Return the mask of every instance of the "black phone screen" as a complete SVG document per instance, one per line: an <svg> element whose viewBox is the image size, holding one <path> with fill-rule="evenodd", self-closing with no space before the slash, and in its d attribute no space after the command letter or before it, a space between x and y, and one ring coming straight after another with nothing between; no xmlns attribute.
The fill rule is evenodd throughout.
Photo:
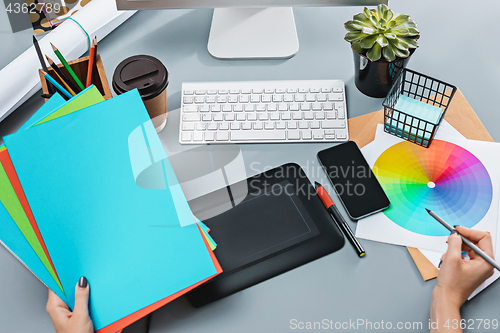
<svg viewBox="0 0 500 333"><path fill-rule="evenodd" d="M319 161L323 167L342 202L351 219L356 220L389 207L390 202L357 145L353 140L319 152L318 157Z"/></svg>

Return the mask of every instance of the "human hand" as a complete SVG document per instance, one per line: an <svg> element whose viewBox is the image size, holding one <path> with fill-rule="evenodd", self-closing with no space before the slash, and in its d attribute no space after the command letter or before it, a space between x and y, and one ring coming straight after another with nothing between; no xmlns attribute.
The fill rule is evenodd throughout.
<svg viewBox="0 0 500 333"><path fill-rule="evenodd" d="M66 304L53 292L49 288L49 294L46 309L52 320L54 326L57 333L94 333L93 325L88 312L89 286L85 277L81 277L75 288L75 303L73 312L71 312Z"/></svg>
<svg viewBox="0 0 500 333"><path fill-rule="evenodd" d="M486 261L467 246L463 244L460 235L452 233L448 239L448 250L443 256L433 296L442 296L453 306L459 308L477 287L493 274L493 267ZM475 230L460 226L456 226L456 230L465 237L475 244L488 255L492 258L494 258L491 234ZM461 251L467 251L469 256L470 260L466 260L462 258Z"/></svg>

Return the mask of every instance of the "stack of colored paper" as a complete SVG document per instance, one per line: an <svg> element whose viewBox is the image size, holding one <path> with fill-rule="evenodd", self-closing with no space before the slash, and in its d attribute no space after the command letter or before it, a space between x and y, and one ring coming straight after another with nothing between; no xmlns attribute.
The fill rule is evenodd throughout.
<svg viewBox="0 0 500 333"><path fill-rule="evenodd" d="M165 304L221 273L221 268L213 253L216 245L208 234L208 230L192 213L138 92L135 90L105 101L95 87L91 86L67 102L57 94L48 101L15 133L4 138L5 146L0 146L0 240L25 266L72 308L74 303L74 288L80 277L85 275L91 287L90 313L96 332L116 332Z"/></svg>

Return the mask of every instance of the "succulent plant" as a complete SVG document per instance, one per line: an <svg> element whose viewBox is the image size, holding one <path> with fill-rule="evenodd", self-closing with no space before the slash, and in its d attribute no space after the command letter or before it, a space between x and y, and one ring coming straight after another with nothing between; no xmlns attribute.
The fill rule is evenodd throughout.
<svg viewBox="0 0 500 333"><path fill-rule="evenodd" d="M355 52L366 55L369 60L376 61L383 57L390 62L396 59L396 57L405 58L410 55L410 49L414 49L418 47L417 39L420 37L419 32L416 28L415 22L411 20L409 15L401 14L396 14L384 4L379 4L376 9L369 9L365 7L363 12L354 16L353 19L344 24L345 28L349 31L345 36L345 40L351 43L351 47Z"/></svg>

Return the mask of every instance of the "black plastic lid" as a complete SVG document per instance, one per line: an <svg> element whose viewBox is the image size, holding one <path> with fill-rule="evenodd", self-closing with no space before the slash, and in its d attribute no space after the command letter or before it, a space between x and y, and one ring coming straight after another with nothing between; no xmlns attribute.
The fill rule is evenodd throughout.
<svg viewBox="0 0 500 333"><path fill-rule="evenodd" d="M118 95L137 88L143 100L151 99L161 94L168 85L168 72L167 70L160 60L151 56L143 55L138 55L127 58L118 65L114 72L112 85L114 90Z"/></svg>

